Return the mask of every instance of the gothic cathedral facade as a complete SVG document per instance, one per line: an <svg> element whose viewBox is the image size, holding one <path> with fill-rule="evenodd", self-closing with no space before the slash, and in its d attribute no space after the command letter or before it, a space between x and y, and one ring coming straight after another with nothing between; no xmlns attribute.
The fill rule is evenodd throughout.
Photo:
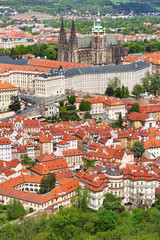
<svg viewBox="0 0 160 240"><path fill-rule="evenodd" d="M93 26L91 35L85 35L80 38L77 38L74 20L72 21L72 25L70 37L68 40L66 37L66 33L64 27L63 18L62 20L60 33L58 43L58 61L74 62L81 63L89 63L95 65L105 65L120 64L122 59L123 58L128 55L128 51L124 48L120 47L114 35L110 34L106 34L106 33L105 29L101 26L101 22L99 12L98 14L98 18L94 22L94 26Z"/></svg>

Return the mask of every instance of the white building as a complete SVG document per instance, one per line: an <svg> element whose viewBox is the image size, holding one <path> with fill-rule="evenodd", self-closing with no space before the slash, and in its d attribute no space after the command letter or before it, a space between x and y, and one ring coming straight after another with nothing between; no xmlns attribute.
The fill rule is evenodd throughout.
<svg viewBox="0 0 160 240"><path fill-rule="evenodd" d="M7 110L11 102L11 97L13 96L17 96L17 87L16 87L8 82L0 81L0 109L1 111L6 110Z"/></svg>
<svg viewBox="0 0 160 240"><path fill-rule="evenodd" d="M156 181L156 176L152 175L154 174L149 174L147 170L143 167L142 166L140 167L139 165L138 169L126 170L123 172L124 178L124 203L126 203L130 202L137 207L142 204L146 204L149 206L150 206L154 203L155 199L155 190L157 179Z"/></svg>
<svg viewBox="0 0 160 240"><path fill-rule="evenodd" d="M146 72L148 71L151 73L152 69L151 64L146 62L140 61L139 62L133 63L126 65L102 66L80 67L72 69L65 69L53 70L49 75L45 74L40 77L35 78L35 94L41 96L49 96L57 94L63 94L67 90L72 90L85 92L89 93L93 93L104 94L106 88L110 80L118 77L123 85L129 88L129 91L132 91L134 85L142 83L140 79L144 77Z"/></svg>
<svg viewBox="0 0 160 240"><path fill-rule="evenodd" d="M94 169L88 173L81 172L76 175L79 179L80 183L79 183L83 188L87 186L89 193L90 197L91 197L89 205L91 209L97 210L102 206L104 197L106 193L111 193L116 196L120 197L122 200L122 204L127 204L129 203L136 207L137 207L143 204L150 206L154 203L155 199L155 192L156 184L157 180L155 175L148 172L148 170L143 166L136 166L132 168L127 167L126 164L122 164L119 168L115 166L107 168L101 168Z"/></svg>
<svg viewBox="0 0 160 240"><path fill-rule="evenodd" d="M96 173L89 175L87 175L87 174L80 177L80 181L79 183L82 188L87 187L89 192L90 198L89 203L89 207L92 209L97 211L99 208L100 207L102 206L105 195L108 191L108 181L107 176L106 178L104 174L97 174ZM103 179L102 181L102 177L101 179L102 175L103 175Z"/></svg>
<svg viewBox="0 0 160 240"><path fill-rule="evenodd" d="M49 102L50 103L46 103L45 106L45 117L48 117L57 116L58 118L59 114L59 103Z"/></svg>
<svg viewBox="0 0 160 240"><path fill-rule="evenodd" d="M9 161L11 161L11 140L10 142L9 138L0 138L0 160Z"/></svg>

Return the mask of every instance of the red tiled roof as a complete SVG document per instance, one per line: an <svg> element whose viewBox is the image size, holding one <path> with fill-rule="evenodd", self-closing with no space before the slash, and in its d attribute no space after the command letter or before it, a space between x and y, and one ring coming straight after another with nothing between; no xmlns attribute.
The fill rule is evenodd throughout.
<svg viewBox="0 0 160 240"><path fill-rule="evenodd" d="M37 120L24 120L24 124L23 122L24 128L40 128L39 121Z"/></svg>
<svg viewBox="0 0 160 240"><path fill-rule="evenodd" d="M128 119L134 121L145 121L148 116L148 114L144 113L132 112L128 115Z"/></svg>
<svg viewBox="0 0 160 240"><path fill-rule="evenodd" d="M78 149L71 149L69 150L63 151L63 156L66 157L71 156L75 156L84 155L84 153Z"/></svg>
<svg viewBox="0 0 160 240"><path fill-rule="evenodd" d="M40 175L45 175L49 173L50 171L54 171L62 169L64 169L68 168L68 167L67 163L65 159L61 158L62 159L51 160L53 161L44 162L40 164L39 162L30 169Z"/></svg>
<svg viewBox="0 0 160 240"><path fill-rule="evenodd" d="M16 90L17 90L17 87L16 87L8 82L3 82L1 79L0 82L0 92L4 91L8 91L13 90L11 91Z"/></svg>
<svg viewBox="0 0 160 240"><path fill-rule="evenodd" d="M38 59L34 58L32 59L28 62L28 66L32 66L37 67L35 66L48 68L59 69L60 67L60 66L65 69L72 68L80 67L81 65L81 67L92 66L91 64L79 63L63 62L56 61L44 59Z"/></svg>
<svg viewBox="0 0 160 240"><path fill-rule="evenodd" d="M36 158L38 162L45 162L55 160L57 158L53 153L49 154L50 153L45 153L43 154L42 154L37 157Z"/></svg>
<svg viewBox="0 0 160 240"><path fill-rule="evenodd" d="M6 145L11 144L11 140L10 142L9 138L0 138L0 145Z"/></svg>

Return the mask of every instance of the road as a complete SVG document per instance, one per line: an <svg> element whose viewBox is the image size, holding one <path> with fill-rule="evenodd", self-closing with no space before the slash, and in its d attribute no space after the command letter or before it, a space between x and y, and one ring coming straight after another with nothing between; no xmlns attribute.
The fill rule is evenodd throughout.
<svg viewBox="0 0 160 240"><path fill-rule="evenodd" d="M50 102L54 102L59 101L68 97L65 95L58 95L50 97L45 97L47 98L42 97L38 97L34 95L24 95L18 94L18 97L21 97L22 96L27 98L31 100L31 101L35 101L36 102L35 105L30 106L26 106L26 109L18 113L16 113L16 116L20 116L27 115L28 113L37 109L40 108L40 105L44 105ZM4 122L9 120L11 118L5 118L0 121L0 122Z"/></svg>
<svg viewBox="0 0 160 240"><path fill-rule="evenodd" d="M19 97L24 96L22 97L26 97L32 101L35 101L36 103L36 104L31 106L27 106L27 109L24 110L19 113L16 114L16 116L20 116L25 115L30 112L39 108L41 106L39 105L44 105L50 102L54 102L59 101L67 97L65 96L67 95L60 95L44 98L45 97L40 97L28 95L18 95Z"/></svg>

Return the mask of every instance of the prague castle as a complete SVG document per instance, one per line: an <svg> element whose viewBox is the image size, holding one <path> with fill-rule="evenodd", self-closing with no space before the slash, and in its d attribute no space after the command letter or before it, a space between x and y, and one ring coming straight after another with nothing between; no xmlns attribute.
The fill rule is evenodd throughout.
<svg viewBox="0 0 160 240"><path fill-rule="evenodd" d="M98 12L98 17L94 22L94 26L93 26L91 35L84 35L83 37L79 38L76 37L76 32L74 20L72 21L72 25L70 37L68 40L66 37L66 33L64 28L63 17L62 20L61 27L58 44L58 61L66 62L89 63L95 65L107 65L120 64L122 58L123 58L128 55L128 51L124 48L120 47L114 35L110 34L106 34L105 28L102 27L100 18L100 14Z"/></svg>

